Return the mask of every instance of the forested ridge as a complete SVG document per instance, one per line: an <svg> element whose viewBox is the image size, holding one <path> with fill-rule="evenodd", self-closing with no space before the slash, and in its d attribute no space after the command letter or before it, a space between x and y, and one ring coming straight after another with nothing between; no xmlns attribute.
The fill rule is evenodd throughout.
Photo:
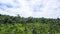
<svg viewBox="0 0 60 34"><path fill-rule="evenodd" d="M0 34L60 34L60 18L52 19L54 18L47 18L41 17L43 18L39 18L27 17L29 18L20 17L19 15L15 16L3 15L0 14Z"/></svg>

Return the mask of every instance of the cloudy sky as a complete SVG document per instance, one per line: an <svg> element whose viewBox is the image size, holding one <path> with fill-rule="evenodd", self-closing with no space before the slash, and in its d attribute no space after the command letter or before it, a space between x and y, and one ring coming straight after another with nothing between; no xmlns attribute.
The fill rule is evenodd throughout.
<svg viewBox="0 0 60 34"><path fill-rule="evenodd" d="M60 17L60 0L0 0L0 14L4 14L8 15L15 16L18 14L20 14L20 16L27 17L31 16L34 17L39 17L37 18L42 17L51 18L55 18Z"/></svg>

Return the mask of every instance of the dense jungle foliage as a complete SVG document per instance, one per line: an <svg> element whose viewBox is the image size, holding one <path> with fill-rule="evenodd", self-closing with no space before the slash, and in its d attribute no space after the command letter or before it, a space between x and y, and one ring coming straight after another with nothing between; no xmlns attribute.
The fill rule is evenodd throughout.
<svg viewBox="0 0 60 34"><path fill-rule="evenodd" d="M47 18L41 17L43 18L39 18L27 17L29 18L20 17L19 15L17 16L2 15L0 13L0 34L60 34L60 18L52 19L54 18Z"/></svg>

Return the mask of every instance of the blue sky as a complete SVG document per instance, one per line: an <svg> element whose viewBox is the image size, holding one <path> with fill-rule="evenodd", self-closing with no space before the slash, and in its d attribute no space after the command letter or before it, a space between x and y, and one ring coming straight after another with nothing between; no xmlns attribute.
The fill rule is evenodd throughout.
<svg viewBox="0 0 60 34"><path fill-rule="evenodd" d="M20 14L20 16L27 17L31 16L34 17L38 17L36 18L42 17L51 18L55 18L59 17L60 19L60 0L0 0L0 14L4 14L8 15L15 16L18 14Z"/></svg>

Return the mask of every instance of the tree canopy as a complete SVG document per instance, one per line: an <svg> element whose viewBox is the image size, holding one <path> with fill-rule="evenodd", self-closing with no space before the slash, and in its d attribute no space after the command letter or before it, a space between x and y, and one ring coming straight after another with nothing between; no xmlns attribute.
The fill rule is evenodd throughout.
<svg viewBox="0 0 60 34"><path fill-rule="evenodd" d="M17 16L2 15L0 13L0 34L60 34L60 18L52 19L54 18L43 18L45 17L40 18L28 17L29 18L20 17L19 15Z"/></svg>

